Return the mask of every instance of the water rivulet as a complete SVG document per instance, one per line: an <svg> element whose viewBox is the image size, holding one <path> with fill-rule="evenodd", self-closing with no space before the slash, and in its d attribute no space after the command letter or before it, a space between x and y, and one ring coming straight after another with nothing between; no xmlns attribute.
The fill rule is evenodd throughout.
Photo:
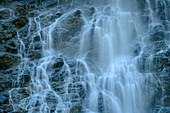
<svg viewBox="0 0 170 113"><path fill-rule="evenodd" d="M0 69L4 75L6 74L10 75L11 85L7 91L9 96L7 96L9 101L5 100L6 96L0 96L1 104L6 104L12 107L7 108L7 112L36 113L169 113L169 86L168 82L169 78L169 49L170 45L169 41L169 24L170 20L169 13L169 2L165 0L98 0L97 2L94 0L83 1L75 0L68 0L48 1L44 0L39 2L33 2L25 3L21 1L21 3L11 2L14 6L13 9L4 2L6 8L1 8L0 20L4 23L1 29L5 32L3 35L7 38L0 38L0 44L2 41L2 51L0 54L2 61L3 68ZM7 31L6 26L10 26L11 31ZM6 108L5 107L0 109L4 113ZM6 32L12 34L7 37ZM16 47L11 47L16 44ZM9 43L13 41L15 43Z"/></svg>

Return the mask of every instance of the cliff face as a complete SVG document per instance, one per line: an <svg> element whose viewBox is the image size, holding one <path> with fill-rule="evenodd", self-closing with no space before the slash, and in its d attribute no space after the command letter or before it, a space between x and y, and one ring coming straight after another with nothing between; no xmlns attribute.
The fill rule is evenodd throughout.
<svg viewBox="0 0 170 113"><path fill-rule="evenodd" d="M0 112L4 113L9 112L23 113L26 112L63 112L63 110L68 109L70 113L74 113L83 112L83 101L88 95L88 91L81 82L85 79L83 77L88 71L87 64L84 62L76 59L75 56L78 56L79 46L82 32L86 26L87 20L93 20L95 23L94 13L110 2L109 0L100 0L97 2L94 0L37 0L23 1L11 0L2 0L0 3ZM167 0L139 0L136 4L140 14L140 18L144 25L145 33L142 37L142 43L135 42L132 48L134 48L132 52L137 59L137 67L139 72L143 74L143 77L149 73L153 76L148 77L147 86L148 84L147 90L149 95L147 96L149 113L170 113L170 30L170 2ZM92 29L96 26L93 24L91 31L91 35L95 34ZM88 65L93 65L93 58L90 64L88 61ZM93 36L91 36L91 40L95 40ZM99 100L104 99L100 95ZM42 92L44 88L47 92ZM99 107L103 104L99 102ZM52 54L49 58L48 54ZM41 91L41 94L36 94Z"/></svg>
<svg viewBox="0 0 170 113"><path fill-rule="evenodd" d="M151 1L144 0L140 2L142 2L147 5L141 7L141 12L144 14L143 17L144 22L148 23L147 28L147 32L145 40L146 46L144 47L144 51L141 58L140 58L138 63L139 71L142 73L152 73L152 74L154 78L150 80L151 83L150 90L152 90L153 96L153 112L166 113L170 112L169 105L170 100L169 96L170 86L168 82L170 77L170 70L169 65L170 61L169 52L170 51L169 46L170 37L169 30L169 19L170 21L169 13L170 15L169 8L169 1L163 1L159 0ZM145 7L150 7L150 9L149 9Z"/></svg>

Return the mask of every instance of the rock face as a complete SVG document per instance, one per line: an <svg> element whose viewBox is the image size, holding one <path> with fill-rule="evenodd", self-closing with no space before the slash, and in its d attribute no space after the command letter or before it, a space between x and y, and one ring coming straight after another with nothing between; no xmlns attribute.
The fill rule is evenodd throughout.
<svg viewBox="0 0 170 113"><path fill-rule="evenodd" d="M170 84L168 82L170 77L169 62L170 64L169 50L168 43L166 42L170 41L169 38L170 37L166 35L166 32L170 30L169 29L167 26L170 20L168 15L169 11L167 11L166 6L169 6L169 2L166 0L163 1L159 0L157 2L155 1L150 1L151 6L152 10L156 16L156 17L153 18L157 20L160 21L154 24L154 21L153 23L148 30L149 31L147 35L148 35L145 39L146 45L144 49L144 51L142 55L138 60L138 70L142 73L152 73L153 75L156 79L150 79L150 82L152 82L152 85L149 87L154 91L152 98L152 104L153 112L156 113L168 113L169 111L168 98L170 96L169 91L169 86ZM146 6L141 6L142 13L145 13L143 14L148 15L148 20L151 20L151 18L148 13L144 11L145 7ZM143 1L140 1L143 5L147 3L145 0L141 0ZM155 87L153 88L150 87ZM156 5L157 3L157 7Z"/></svg>
<svg viewBox="0 0 170 113"><path fill-rule="evenodd" d="M19 1L15 0L1 0L0 3L0 75L0 112L4 113L8 112L25 113L29 111L30 109L24 106L35 107L31 112L41 112L37 107L42 107L41 102L47 103L43 107L47 107L47 111L52 112L61 112L62 108L68 107L70 113L81 113L83 101L88 92L85 87L89 87L82 82L83 75L88 71L84 63L73 58L79 52L80 34L86 21L84 17L90 19L94 12L99 9L89 5L95 4L98 5L103 5L107 3L107 0L98 0L97 4L95 0L22 0ZM148 90L151 94L148 100L149 105L148 106L152 108L152 113L169 113L170 99L170 64L169 33L169 28L170 18L168 9L170 5L169 0L138 0L138 6L141 11L141 20L151 26L145 26L148 31L146 38L142 41L147 45L143 47L138 41L131 44L131 49L130 53L135 57L140 56L138 59L137 65L139 72L144 74L151 73L154 77L148 82L149 86ZM38 78L37 73L38 67L41 67L39 74L45 73L48 76L49 80L48 80L51 90L42 91L36 98L32 98L31 95L34 95L35 85L35 81L40 87L40 91L43 85L33 79L34 77ZM44 51L50 47L55 49L54 53L59 53L61 52L65 55L53 56L53 58L49 58L47 65L44 66L43 57L47 56ZM150 1L151 7L158 23L155 24L151 23L152 19L147 10L147 1ZM102 112L103 108L102 103L103 99L102 94L99 93L99 112ZM48 39L51 35L53 38L50 44ZM40 80L46 79L39 75ZM65 106L60 106L61 100ZM69 13L65 13L71 10L73 10ZM59 106L60 109L55 108ZM50 35L46 35L50 32ZM31 104L28 105L29 101Z"/></svg>
<svg viewBox="0 0 170 113"><path fill-rule="evenodd" d="M71 52L74 53L77 51L78 51L78 46L79 40L80 40L78 36L81 30L83 25L84 25L84 21L81 14L82 12L79 10L76 11L64 18L61 18L61 20L59 20L59 24L56 25L52 32L52 36L54 37L54 47L58 50L68 54L69 53Z"/></svg>

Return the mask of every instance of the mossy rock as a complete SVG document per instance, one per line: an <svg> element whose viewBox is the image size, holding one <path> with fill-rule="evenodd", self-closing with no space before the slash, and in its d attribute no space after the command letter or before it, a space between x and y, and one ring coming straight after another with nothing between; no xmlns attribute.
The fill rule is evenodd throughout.
<svg viewBox="0 0 170 113"><path fill-rule="evenodd" d="M12 67L18 65L20 61L20 57L18 56L12 55L5 53L1 53L0 56L0 63L1 67L0 65L0 70L4 70Z"/></svg>

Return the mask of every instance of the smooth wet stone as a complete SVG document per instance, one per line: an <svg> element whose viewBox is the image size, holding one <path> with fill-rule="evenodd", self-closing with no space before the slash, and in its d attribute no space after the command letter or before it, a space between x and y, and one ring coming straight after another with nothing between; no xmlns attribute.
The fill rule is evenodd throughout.
<svg viewBox="0 0 170 113"><path fill-rule="evenodd" d="M53 43L54 41L54 47L58 50L64 52L66 54L73 54L71 55L75 54L76 51L78 51L78 46L79 40L80 40L78 36L82 28L84 24L84 21L82 16L82 12L79 10L76 11L69 15L60 19L58 22L60 23L58 25L57 23L52 32L52 36L54 40ZM77 35L77 38L74 37L76 37Z"/></svg>

